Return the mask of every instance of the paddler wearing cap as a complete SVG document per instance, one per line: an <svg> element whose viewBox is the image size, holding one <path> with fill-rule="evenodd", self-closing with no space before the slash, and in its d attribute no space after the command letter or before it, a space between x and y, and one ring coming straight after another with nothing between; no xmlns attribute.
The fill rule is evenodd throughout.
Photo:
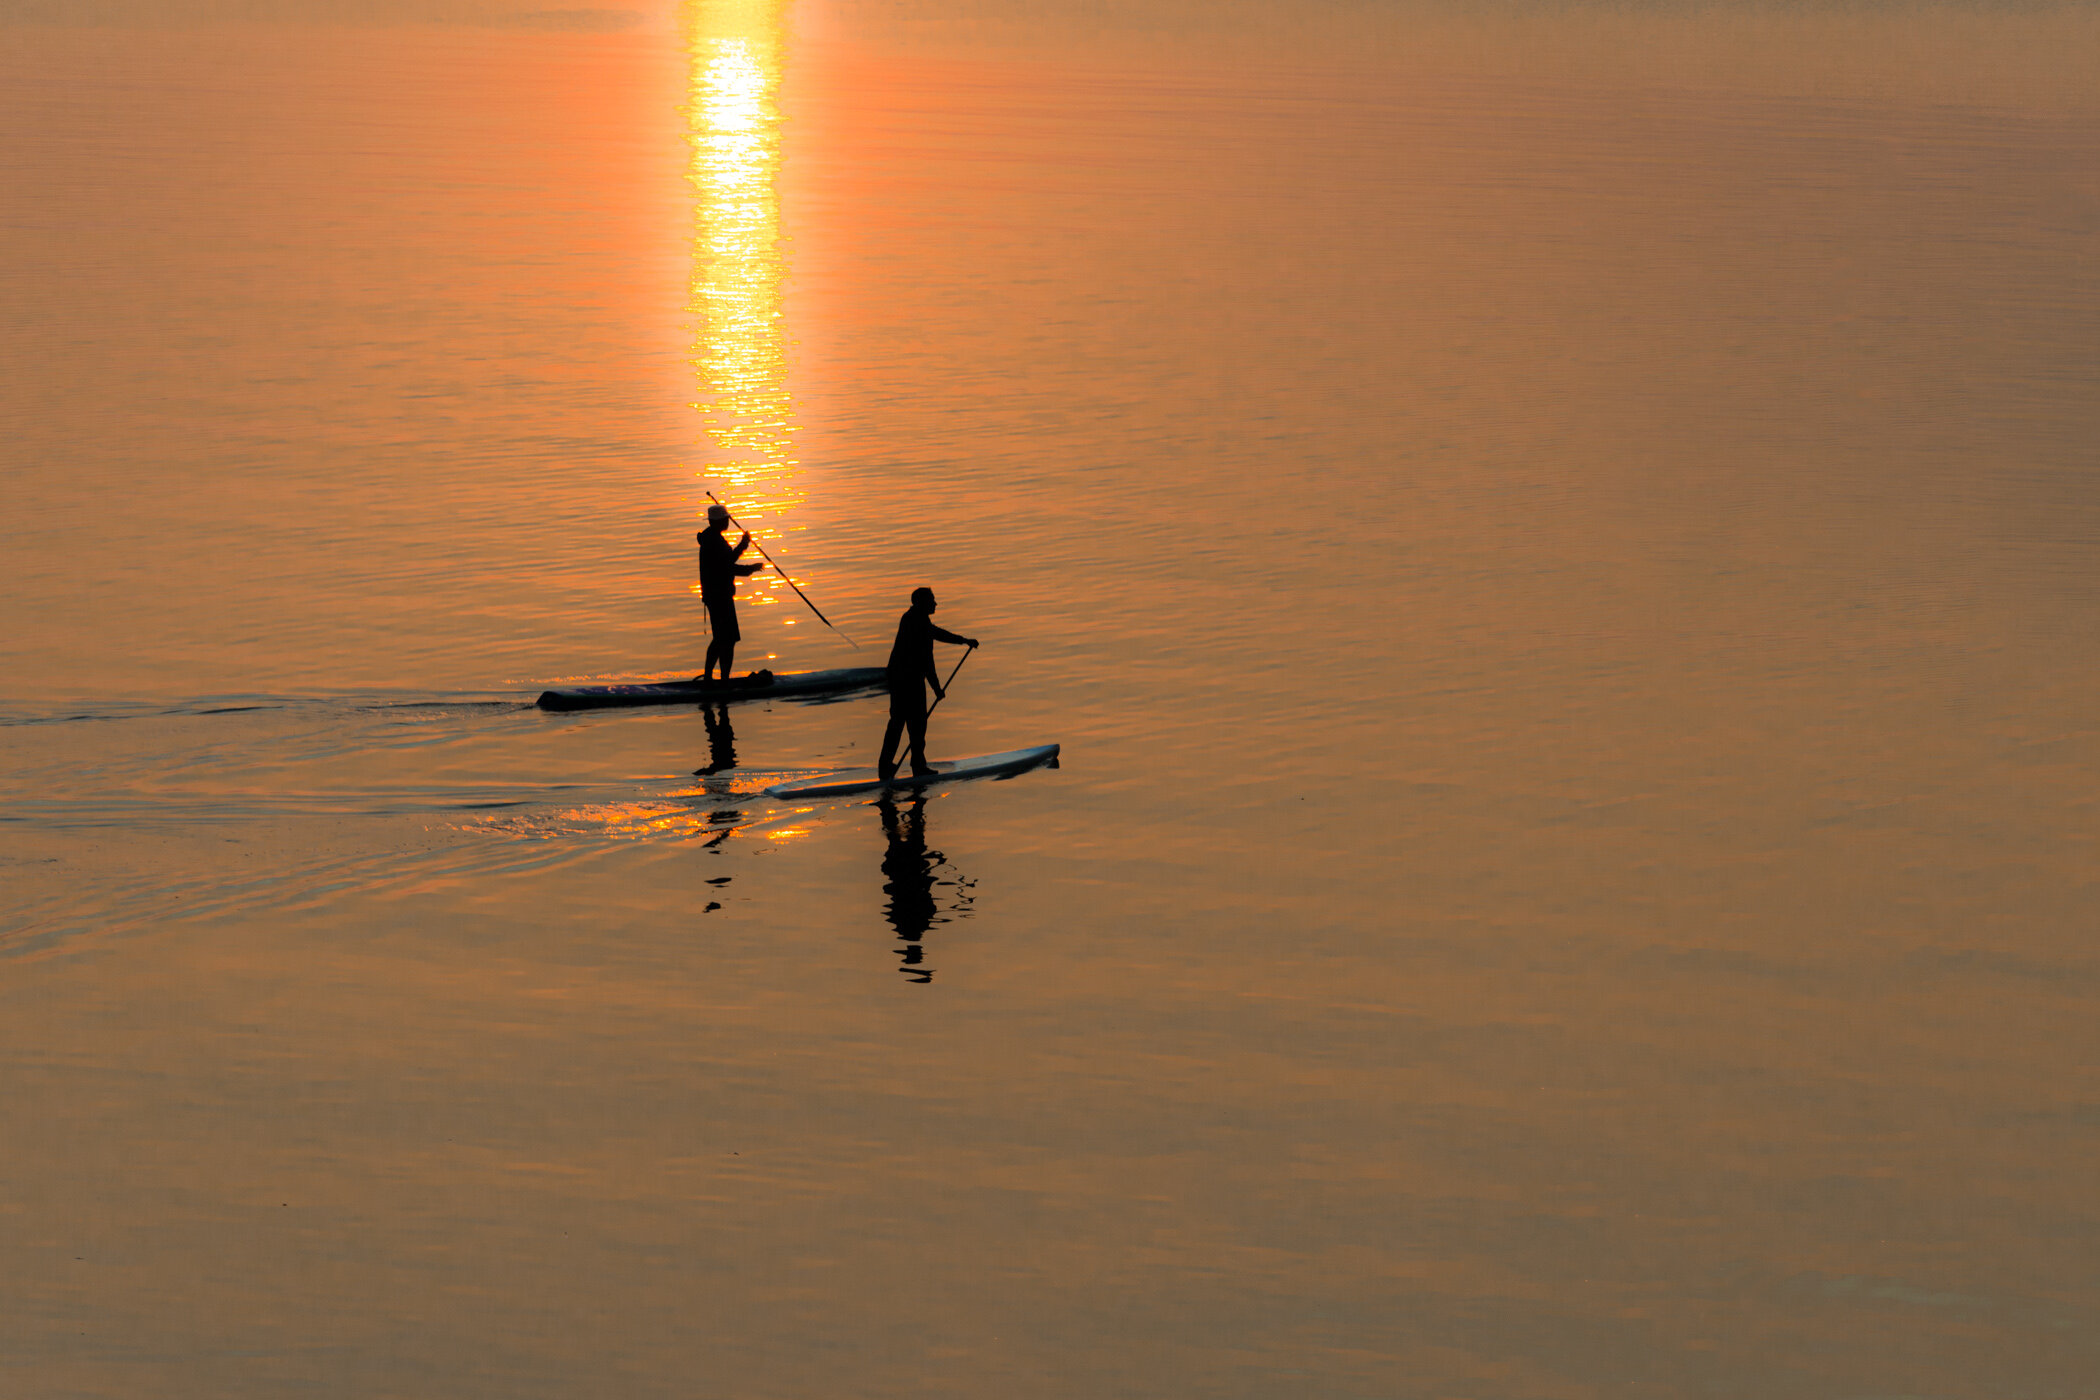
<svg viewBox="0 0 2100 1400"><path fill-rule="evenodd" d="M707 507L708 527L697 534L699 550L698 566L703 603L706 608L712 635L706 651L703 672L696 679L704 684L713 679L718 663L722 681L731 679L735 648L741 637L735 603L736 579L761 571L763 563L745 564L738 562L752 542L747 530L733 548L723 534L731 518L728 509L719 503Z"/></svg>

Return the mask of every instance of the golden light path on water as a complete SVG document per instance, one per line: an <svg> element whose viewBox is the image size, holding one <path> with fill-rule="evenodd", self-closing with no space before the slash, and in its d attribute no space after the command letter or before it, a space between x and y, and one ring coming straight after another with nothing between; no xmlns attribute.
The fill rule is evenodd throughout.
<svg viewBox="0 0 2100 1400"><path fill-rule="evenodd" d="M786 266L781 247L779 210L780 116L777 101L781 77L785 0L686 0L681 17L690 63L689 136L693 153L689 173L697 195L690 302L697 329L692 359L709 455L698 470L702 488L714 491L761 540L779 537L787 511L800 499L782 305ZM782 581L768 568L745 585L754 602L771 603Z"/></svg>

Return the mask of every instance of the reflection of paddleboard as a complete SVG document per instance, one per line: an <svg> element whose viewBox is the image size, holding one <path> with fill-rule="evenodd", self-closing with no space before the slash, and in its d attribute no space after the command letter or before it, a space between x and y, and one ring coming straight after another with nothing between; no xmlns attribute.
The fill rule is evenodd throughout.
<svg viewBox="0 0 2100 1400"><path fill-rule="evenodd" d="M563 711L608 707L736 701L777 697L805 697L885 686L887 673L883 668L866 667L774 675L769 683L755 683L745 676L728 682L705 685L689 680L664 683L569 687L547 690L538 697L537 705L544 710Z"/></svg>
<svg viewBox="0 0 2100 1400"><path fill-rule="evenodd" d="M927 776L913 776L907 767L885 784L872 769L852 770L821 782L778 785L765 789L766 794L778 798L820 798L853 795L888 789L909 789L949 781L983 777L1011 776L1038 766L1054 763L1061 749L1056 743L1008 752L932 764L937 771Z"/></svg>

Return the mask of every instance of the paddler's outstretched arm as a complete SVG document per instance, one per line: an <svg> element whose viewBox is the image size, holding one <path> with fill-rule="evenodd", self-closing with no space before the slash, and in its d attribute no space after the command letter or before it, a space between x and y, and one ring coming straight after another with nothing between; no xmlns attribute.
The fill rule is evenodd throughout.
<svg viewBox="0 0 2100 1400"><path fill-rule="evenodd" d="M929 636L933 639L974 649L979 645L977 640L947 631L932 623L929 618L927 625ZM933 689L937 700L945 698L945 689L940 679L929 647L926 654L926 679Z"/></svg>

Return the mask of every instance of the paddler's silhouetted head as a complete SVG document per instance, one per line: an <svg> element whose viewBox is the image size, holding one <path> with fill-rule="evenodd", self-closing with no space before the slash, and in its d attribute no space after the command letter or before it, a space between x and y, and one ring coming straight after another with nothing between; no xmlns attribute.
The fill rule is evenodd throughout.
<svg viewBox="0 0 2100 1400"><path fill-rule="evenodd" d="M730 519L730 514L726 507L717 503L709 506L706 513L708 521L714 526L726 526Z"/></svg>
<svg viewBox="0 0 2100 1400"><path fill-rule="evenodd" d="M937 602L933 592L928 586L914 589L910 597L912 607L930 614L936 610Z"/></svg>

